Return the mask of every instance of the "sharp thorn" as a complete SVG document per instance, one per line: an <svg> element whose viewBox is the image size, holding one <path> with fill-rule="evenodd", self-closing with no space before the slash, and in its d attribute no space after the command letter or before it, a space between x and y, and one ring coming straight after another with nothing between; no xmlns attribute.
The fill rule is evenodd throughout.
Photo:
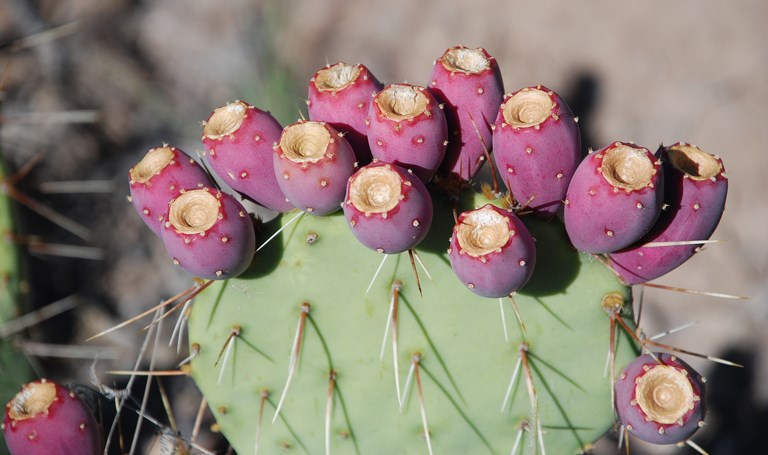
<svg viewBox="0 0 768 455"><path fill-rule="evenodd" d="M260 439L262 428L263 416L264 412L265 404L269 396L269 392L267 390L263 390L260 394L260 402L259 411L256 430L254 450L254 455L258 455L260 446Z"/></svg>
<svg viewBox="0 0 768 455"><path fill-rule="evenodd" d="M423 296L420 280L416 266L414 256L414 251L412 248L408 250L411 265L414 273L417 285L417 286L420 296Z"/></svg>
<svg viewBox="0 0 768 455"><path fill-rule="evenodd" d="M425 403L419 371L419 363L421 358L420 354L417 353L412 356L412 364L414 368L414 375L416 382L417 390L419 399L420 413L429 455L433 455L433 452L426 411Z"/></svg>
<svg viewBox="0 0 768 455"><path fill-rule="evenodd" d="M367 288L365 292L365 295L369 295L368 294L372 287L376 279L381 271L383 266L385 262L389 256L388 254L383 254L383 257Z"/></svg>
<svg viewBox="0 0 768 455"><path fill-rule="evenodd" d="M255 252L259 252L262 249L272 240L282 232L286 228L295 221L305 214L305 212L301 211L292 218L286 223L282 226L257 248Z"/></svg>
<svg viewBox="0 0 768 455"><path fill-rule="evenodd" d="M748 300L749 298L744 296L740 296L720 293L701 291L677 287L663 285L652 283L639 283L640 286L642 286L671 291L692 294L697 295L701 295L713 297L726 299L741 300Z"/></svg>
<svg viewBox="0 0 768 455"><path fill-rule="evenodd" d="M273 425L279 415L279 414L296 371L301 350L304 330L306 318L309 313L310 309L309 303L305 302L301 305L300 316L293 344L289 364L289 370L287 378L272 420Z"/></svg>
<svg viewBox="0 0 768 455"><path fill-rule="evenodd" d="M506 319L505 313L503 305L503 299L499 297L498 302L499 300L499 306L503 331L505 342L509 343L509 338Z"/></svg>

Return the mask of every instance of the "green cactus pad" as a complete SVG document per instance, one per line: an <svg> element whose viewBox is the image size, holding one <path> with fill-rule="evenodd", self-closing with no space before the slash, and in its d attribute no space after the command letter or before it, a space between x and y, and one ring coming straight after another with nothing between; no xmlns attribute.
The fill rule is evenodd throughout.
<svg viewBox="0 0 768 455"><path fill-rule="evenodd" d="M428 454L415 376L401 413L394 378L392 344L388 337L383 362L380 353L395 280L402 281L398 310L398 354L400 386L404 389L414 352L422 355L417 369L434 454L510 454L522 421L535 422L522 367L507 410L500 410L516 364L523 335L509 299L503 302L510 339L505 341L498 300L476 297L457 280L450 268L446 251L454 219L447 203L436 196L435 218L430 235L417 251L433 279L418 268L424 295L420 297L408 253L389 257L367 295L366 290L383 256L357 243L341 214L318 218L305 214L260 251L246 276L214 284L196 299L189 321L190 341L202 347L193 362L191 374L204 394L222 430L239 454L254 453L259 432L259 453L325 453L326 404L331 393L330 454ZM537 240L538 262L532 280L514 299L527 329L525 340L530 346L527 357L535 389L547 454L576 454L604 433L613 423L609 379L604 374L609 342L609 318L600 305L604 295L617 292L629 300L629 292L604 265L570 247L560 221L545 222L528 217L524 220ZM288 375L292 349L304 301L312 305L305 320L298 367L276 422L271 422ZM617 369L636 356L631 342L621 335L617 349ZM258 245L295 215L291 213L263 226ZM525 431L520 454L533 450L533 431ZM228 355L220 354L235 326L241 328ZM466 207L483 205L486 201L479 194L462 202ZM259 417L262 400L265 407L260 428ZM335 382L328 380L331 369L336 372Z"/></svg>
<svg viewBox="0 0 768 455"><path fill-rule="evenodd" d="M14 232L13 211L12 204L3 187L6 176L5 164L0 149L0 327L6 322L18 316L22 309L23 298L22 293L22 275L17 245L7 239L8 234ZM27 382L31 376L31 370L27 361L23 355L15 349L10 340L0 338L0 403L5 403L11 399L23 383ZM8 453L3 437L0 433L0 454Z"/></svg>

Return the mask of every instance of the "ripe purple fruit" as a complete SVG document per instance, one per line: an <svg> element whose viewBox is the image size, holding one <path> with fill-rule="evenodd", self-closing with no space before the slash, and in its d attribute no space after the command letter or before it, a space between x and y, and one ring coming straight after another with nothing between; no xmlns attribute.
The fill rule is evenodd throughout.
<svg viewBox="0 0 768 455"><path fill-rule="evenodd" d="M526 203L530 200L530 207L538 214L549 216L557 212L562 205L570 180L579 164L580 156L580 135L574 115L559 95L543 86L524 88L507 96L499 109L494 128L493 145L495 161L505 183L518 202Z"/></svg>
<svg viewBox="0 0 768 455"><path fill-rule="evenodd" d="M703 423L705 410L704 401L704 379L685 362L670 354L656 353L657 362L650 354L642 355L628 365L622 372L615 385L615 397L616 409L620 420L627 428L629 433L645 441L656 444L671 444L683 442L692 436Z"/></svg>
<svg viewBox="0 0 768 455"><path fill-rule="evenodd" d="M11 455L69 455L74 454L91 455L100 454L100 432L91 410L76 394L53 382L42 379L24 385L11 401L6 404L3 425L3 434Z"/></svg>
<svg viewBox="0 0 768 455"><path fill-rule="evenodd" d="M239 275L250 265L255 249L255 236L254 229L250 216L239 202L232 196L211 188L183 192L169 204L168 219L162 233L163 242L174 263L192 275L208 279L225 279Z"/></svg>
<svg viewBox="0 0 768 455"><path fill-rule="evenodd" d="M355 152L359 165L364 165L370 162L372 157L368 142L366 120L373 94L378 92L384 87L365 65L360 64L350 65L340 62L333 65L328 65L316 72L310 81L307 106L310 120L327 122L337 130L343 133Z"/></svg>
<svg viewBox="0 0 768 455"><path fill-rule="evenodd" d="M243 101L236 101L215 109L204 124L202 140L207 152L207 160L211 167L230 187L267 208L281 212L285 212L294 209L280 189L272 163L273 144L278 141L282 130L281 126L269 112L263 111Z"/></svg>
<svg viewBox="0 0 768 455"><path fill-rule="evenodd" d="M279 177L278 182L282 191L294 206L311 214L321 216L337 211L345 197L347 179L353 174L356 168L356 157L350 145L334 128L323 122L300 121L285 128L275 148L273 160L275 174Z"/></svg>
<svg viewBox="0 0 768 455"><path fill-rule="evenodd" d="M411 170L424 182L428 182L434 175L444 158L448 135L446 120L443 110L431 93L426 88L405 84L391 84L373 97L368 116L368 138L372 154L375 159L404 167Z"/></svg>
<svg viewBox="0 0 768 455"><path fill-rule="evenodd" d="M183 190L195 189L213 185L211 179L202 167L193 159L177 148L165 145L150 150L141 161L129 170L130 192L130 200L144 222L159 236L164 223L169 201L175 197Z"/></svg>
<svg viewBox="0 0 768 455"><path fill-rule="evenodd" d="M659 161L645 148L622 142L614 143L588 155L579 165L572 178L566 195L564 217L566 229L572 244L579 250L591 253L610 253L631 245L648 232L660 214L663 195L663 172Z"/></svg>
<svg viewBox="0 0 768 455"><path fill-rule="evenodd" d="M518 217L512 212L487 204L481 208L461 213L455 226L450 240L449 259L453 270L462 282L474 293L483 297L498 298L507 296L523 287L531 277L536 263L536 250L534 240L526 227Z"/></svg>
<svg viewBox="0 0 768 455"><path fill-rule="evenodd" d="M686 261L699 249L701 245L644 246L649 243L707 240L716 229L724 209L728 184L721 158L705 152L693 145L678 143L661 149L665 180L664 186L666 207L649 233L637 244L610 255L611 265L627 284L635 284L650 281L671 271Z"/></svg>
<svg viewBox="0 0 768 455"><path fill-rule="evenodd" d="M492 143L492 126L503 97L503 82L496 60L482 48L470 49L463 46L456 46L448 49L434 64L429 88L439 102L443 103L449 134L449 141L444 159L439 170L444 175L456 174L465 180L471 179L484 163L486 149L490 150Z"/></svg>
<svg viewBox="0 0 768 455"><path fill-rule="evenodd" d="M354 235L365 246L380 253L393 254L402 252L414 247L426 237L432 222L433 208L431 197L423 182L410 171L396 165L375 161L357 171L348 181L345 201L342 205L346 219Z"/></svg>

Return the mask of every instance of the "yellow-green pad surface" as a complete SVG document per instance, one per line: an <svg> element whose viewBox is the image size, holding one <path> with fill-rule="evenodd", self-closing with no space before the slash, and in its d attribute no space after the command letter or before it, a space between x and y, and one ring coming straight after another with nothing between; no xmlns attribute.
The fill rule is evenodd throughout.
<svg viewBox="0 0 768 455"><path fill-rule="evenodd" d="M502 413L502 402L516 366L523 335L530 346L528 357L547 454L573 454L605 432L613 424L609 380L604 374L609 344L609 319L600 304L606 293L617 292L629 299L628 292L602 264L570 247L560 221L525 220L537 242L538 263L532 281L514 298L528 333L522 334L509 299L503 302L510 339L505 341L498 300L475 297L451 272L446 250L454 219L445 202L439 202L430 236L417 250L432 278L419 268L423 297L419 294L408 254L389 257L367 296L365 292L383 256L358 244L340 214L320 218L304 215L259 252L247 276L214 284L195 300L190 319L190 342L202 346L192 365L192 375L207 399L223 432L240 454L254 453L259 432L259 453L324 453L330 369L338 373L331 397L330 454L428 454L415 378L412 382L402 412L398 406L391 342L388 338L383 362L380 353L395 279L403 283L399 302L398 353L400 386L404 389L413 353L421 353L419 376L432 447L435 454L509 454L523 420L535 422L522 368L511 396L511 405ZM305 324L300 360L279 417L271 423L288 375L290 358L303 301L312 306ZM617 347L617 369L635 357L632 345L622 336ZM235 325L242 328L225 363L219 355ZM288 214L264 227L257 245L294 216ZM530 453L534 444L531 432L523 432L520 453ZM269 392L260 424L261 391ZM479 195L467 205L482 205Z"/></svg>

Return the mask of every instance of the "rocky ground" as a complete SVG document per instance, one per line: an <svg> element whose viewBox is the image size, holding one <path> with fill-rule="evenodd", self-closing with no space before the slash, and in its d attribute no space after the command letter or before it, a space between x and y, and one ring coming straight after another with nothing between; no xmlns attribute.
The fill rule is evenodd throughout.
<svg viewBox="0 0 768 455"><path fill-rule="evenodd" d="M328 61L364 62L384 81L426 84L433 60L451 45L483 46L499 60L507 91L541 82L565 96L582 122L584 146L598 148L613 140L632 140L649 148L683 139L724 158L731 184L727 212L714 238L721 240L658 283L752 297L747 303L646 289L643 326L651 334L692 321L700 323L668 342L745 363L744 370L726 370L705 362L691 362L719 385L711 402L711 423L699 439L715 454L751 453L762 444L762 427L768 420L768 333L763 328L768 320L768 243L765 233L768 217L763 173L768 169L768 54L766 25L768 3L758 0L733 3L695 0L627 2L596 0L585 2L478 0L474 2L383 0L350 3L342 0L232 1L168 0L163 2L118 0L0 0L0 81L3 100L1 145L16 168L41 151L45 159L24 181L21 188L94 231L88 244L103 249L104 260L76 260L38 255L32 259L33 293L38 306L74 294L85 303L72 315L39 329L35 336L50 343L81 343L87 336L135 314L185 286L187 280L171 266L159 244L125 202L127 169L149 149L165 140L191 153L201 150L199 122L223 102L240 97L271 111L282 121L294 120L302 106L306 82L314 71ZM114 368L130 368L137 342L134 331L124 330L100 342L106 347L103 362ZM40 189L43 183L67 180L103 180L103 193L83 195L48 194ZM52 241L87 244L30 212L24 212L27 230ZM43 367L67 380L87 381L90 360L48 360ZM197 406L195 400L177 400L181 429L188 434ZM172 381L172 395L193 396L195 392L182 381ZM176 354L168 350L159 361L170 366ZM600 443L606 454L614 450L607 440Z"/></svg>

